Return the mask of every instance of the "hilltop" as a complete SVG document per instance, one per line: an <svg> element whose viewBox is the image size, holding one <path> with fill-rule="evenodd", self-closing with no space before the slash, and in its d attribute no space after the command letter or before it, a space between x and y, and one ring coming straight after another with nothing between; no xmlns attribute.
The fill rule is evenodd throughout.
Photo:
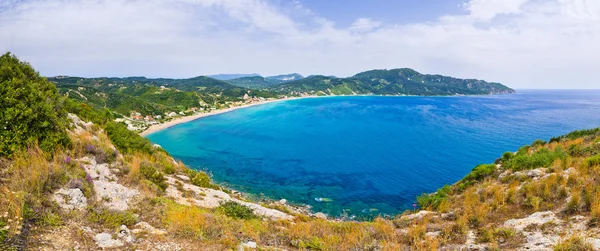
<svg viewBox="0 0 600 251"><path fill-rule="evenodd" d="M297 81L293 81L270 87L269 90L284 92L305 92L310 94L323 95L351 95L362 94L385 95L414 95L425 96L448 95L471 95L494 94L506 94L515 93L515 91L501 84L473 79L461 79L438 75L425 75L404 67L403 69L383 70L374 70L360 73L348 78L341 78L322 76L314 76L302 79Z"/></svg>
<svg viewBox="0 0 600 251"><path fill-rule="evenodd" d="M240 193L225 189L211 182L210 174L190 169L161 149L115 121L115 113L105 109L100 109L61 95L55 86L35 72L32 67L8 53L0 57L0 123L7 126L0 133L0 249L63 250L278 250L546 250L591 250L600 248L600 129L578 131L546 141L538 140L514 152L507 152L493 163L476 166L465 178L432 194L424 194L416 199L420 210L386 218L378 218L366 222L344 221L289 205L286 201L249 201Z"/></svg>

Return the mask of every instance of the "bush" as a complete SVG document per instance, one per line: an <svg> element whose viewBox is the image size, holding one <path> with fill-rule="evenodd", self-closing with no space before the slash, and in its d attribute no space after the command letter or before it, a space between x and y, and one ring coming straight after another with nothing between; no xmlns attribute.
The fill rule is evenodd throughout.
<svg viewBox="0 0 600 251"><path fill-rule="evenodd" d="M48 213L43 215L41 220L42 225L47 226L55 227L60 226L64 223L63 222L60 216L56 214L52 213Z"/></svg>
<svg viewBox="0 0 600 251"><path fill-rule="evenodd" d="M569 140L573 140L579 138L585 137L586 136L595 135L599 133L600 132L600 128L593 128L595 129L581 130L574 131L570 133L559 137L555 137L550 140L550 143L556 142L560 142L560 141L565 139Z"/></svg>
<svg viewBox="0 0 600 251"><path fill-rule="evenodd" d="M476 166L472 171L472 172L467 175L463 180L470 181L477 181L482 180L486 177L492 174L496 168L496 165L492 164L483 164Z"/></svg>
<svg viewBox="0 0 600 251"><path fill-rule="evenodd" d="M594 166L600 166L600 155L597 155L586 159L586 161L587 165L591 167Z"/></svg>
<svg viewBox="0 0 600 251"><path fill-rule="evenodd" d="M445 186L437 190L437 192L432 194L423 194L417 197L417 204L418 204L420 208L425 209L429 208L434 210L438 210L438 209L442 203L448 199L448 195L451 193L452 189L449 185L445 185Z"/></svg>
<svg viewBox="0 0 600 251"><path fill-rule="evenodd" d="M105 129L108 136L119 151L126 153L142 152L143 153L153 153L152 143L147 139L140 136L136 133L127 129L127 128L124 124L111 121L108 121Z"/></svg>
<svg viewBox="0 0 600 251"><path fill-rule="evenodd" d="M165 191L168 186L166 179L163 174L162 172L158 171L159 170L152 165L147 163L143 163L140 168L140 172L143 176L154 184L158 186L162 191Z"/></svg>
<svg viewBox="0 0 600 251"><path fill-rule="evenodd" d="M505 163L509 161L513 158L514 154L515 153L509 152L505 152L502 156L502 162Z"/></svg>
<svg viewBox="0 0 600 251"><path fill-rule="evenodd" d="M535 141L534 141L531 146L534 147L543 146L547 143L546 142L540 139L539 139Z"/></svg>
<svg viewBox="0 0 600 251"><path fill-rule="evenodd" d="M210 178L205 172L200 171L196 171L190 170L188 175L191 177L191 182L192 184L200 187L217 189L219 187L211 183Z"/></svg>
<svg viewBox="0 0 600 251"><path fill-rule="evenodd" d="M27 63L21 61L9 52L0 57L0 157L8 157L14 152L37 143L44 152L52 152L59 146L67 146L71 143L66 131L69 123L64 106L64 98L58 94L56 87L41 76Z"/></svg>
<svg viewBox="0 0 600 251"><path fill-rule="evenodd" d="M5 229L5 228L7 225L3 218L0 215L0 243L4 243L2 242L7 238L8 234L8 229Z"/></svg>
<svg viewBox="0 0 600 251"><path fill-rule="evenodd" d="M242 219L246 220L258 218L258 216L254 214L254 212L250 208L246 206L233 201L228 201L226 202L221 204L217 209L217 211L219 211L228 216L237 219Z"/></svg>
<svg viewBox="0 0 600 251"><path fill-rule="evenodd" d="M510 168L516 171L532 169L543 167L547 167L551 165L556 159L563 159L567 157L567 155L562 149L557 147L554 151L552 151L546 148L543 148L531 154L531 155L525 152L520 151L505 164L505 168Z"/></svg>

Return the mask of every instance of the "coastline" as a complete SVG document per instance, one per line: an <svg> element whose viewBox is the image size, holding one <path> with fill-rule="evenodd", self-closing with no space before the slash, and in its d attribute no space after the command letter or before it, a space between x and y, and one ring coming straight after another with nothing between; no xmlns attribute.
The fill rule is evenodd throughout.
<svg viewBox="0 0 600 251"><path fill-rule="evenodd" d="M319 96L308 96L304 97L296 97L280 99L262 101L229 108L216 110L205 113L200 113L188 116L179 117L165 123L152 125L138 135L145 137L149 135L169 128L177 125L193 121L197 119L229 112L239 109L260 105L271 103L284 101L295 100L305 98L310 98L321 97Z"/></svg>
<svg viewBox="0 0 600 251"><path fill-rule="evenodd" d="M257 102L229 108L211 111L206 113L200 113L188 116L179 117L165 123L152 125L145 130L139 133L140 136L145 137L149 135L169 128L177 125L193 121L197 119L229 112L236 110L250 107L260 105L277 102L310 98L321 98L346 96L361 97L359 96L367 97L371 96L388 97L422 97L424 96L412 95L378 95L361 94L357 95L336 95L314 96L292 97L280 99L269 100L261 101ZM472 96L484 96L503 95L507 94L480 94L478 95L450 95L430 96L433 97L449 97Z"/></svg>

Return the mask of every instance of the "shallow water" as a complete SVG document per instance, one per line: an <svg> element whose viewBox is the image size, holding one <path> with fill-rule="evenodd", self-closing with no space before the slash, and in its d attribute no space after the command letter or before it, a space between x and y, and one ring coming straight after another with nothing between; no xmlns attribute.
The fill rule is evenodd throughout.
<svg viewBox="0 0 600 251"><path fill-rule="evenodd" d="M284 198L292 202L311 205L315 210L333 215L348 214L360 217L396 213L411 208L417 195L434 191L445 184L451 184L462 178L478 163L491 163L506 151L512 151L537 139L548 139L574 130L600 126L600 91L543 91L522 90L516 95L446 97L331 97L303 99L271 103L204 118L170 128L147 136L151 141L158 144L191 167L210 171L217 182L241 191L274 199Z"/></svg>

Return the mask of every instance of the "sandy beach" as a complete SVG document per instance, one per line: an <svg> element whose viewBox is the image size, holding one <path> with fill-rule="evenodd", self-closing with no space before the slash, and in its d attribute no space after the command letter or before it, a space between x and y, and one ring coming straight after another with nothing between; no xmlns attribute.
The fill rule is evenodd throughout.
<svg viewBox="0 0 600 251"><path fill-rule="evenodd" d="M180 124L192 121L201 118L219 114L230 112L239 109L270 103L297 99L313 97L314 96L308 96L306 97L295 97L283 99L269 100L248 104L240 106L223 109L215 110L210 112L204 113L200 113L188 116L180 117L164 123L160 124L151 125L148 129L139 134L144 137L148 135L171 127Z"/></svg>

